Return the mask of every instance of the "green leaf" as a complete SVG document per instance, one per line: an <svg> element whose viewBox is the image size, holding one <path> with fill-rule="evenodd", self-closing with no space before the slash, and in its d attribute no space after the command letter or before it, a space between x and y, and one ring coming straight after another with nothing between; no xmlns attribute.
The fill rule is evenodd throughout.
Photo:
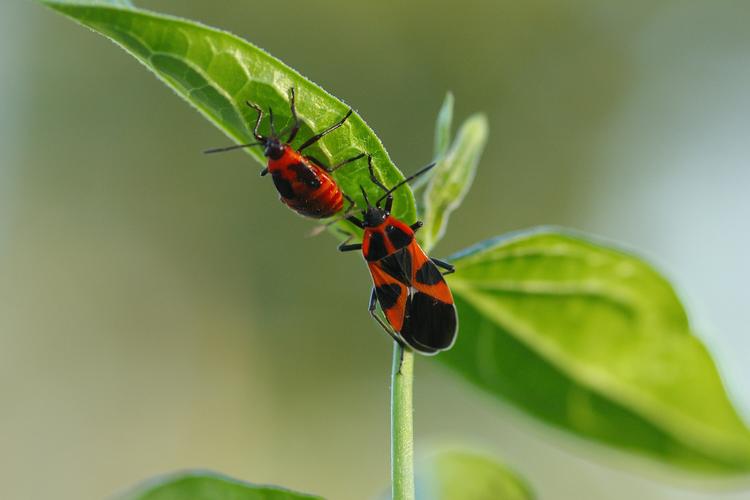
<svg viewBox="0 0 750 500"><path fill-rule="evenodd" d="M750 472L750 432L734 410L708 351L692 333L686 314L670 284L652 268L634 256L580 236L547 228L488 241L452 257L458 271L449 278L455 296L461 322L459 338L452 350L440 356L440 360L483 389L560 428L615 447L647 455L674 466L715 474L733 474Z"/></svg>
<svg viewBox="0 0 750 500"><path fill-rule="evenodd" d="M154 478L143 483L119 498L123 500L214 500L222 499L233 500L322 500L322 497L304 494L273 486L255 485L210 472L202 471L189 471Z"/></svg>
<svg viewBox="0 0 750 500"><path fill-rule="evenodd" d="M349 110L348 106L261 49L229 33L186 20L136 9L83 1L42 0L45 4L112 40L132 55L228 136L240 144L253 141L250 129L257 113L246 105L246 101L273 108L278 130L282 129L291 123L287 89L295 87L298 113L304 123L297 139L299 143L337 121ZM379 139L356 112L336 131L326 136L307 151L331 165L362 152L370 153L382 181L389 187L403 179L401 172L394 166ZM381 193L369 179L366 160L362 159L337 171L334 175L342 190L360 204L364 204L359 185L364 186L374 198ZM414 199L409 187L394 192L394 215L410 223L416 219ZM258 148L247 148L247 152L264 165L265 160ZM268 132L268 123L265 119L261 131Z"/></svg>
<svg viewBox="0 0 750 500"><path fill-rule="evenodd" d="M462 202L473 181L478 163L487 140L488 132L488 124L485 116L481 114L475 114L466 120L461 127L451 148L443 159L438 163L423 195L422 213L424 226L420 233L421 243L425 250L429 251L444 235L447 228L449 216Z"/></svg>
<svg viewBox="0 0 750 500"><path fill-rule="evenodd" d="M452 93L448 92L445 97L437 118L435 133L435 161L442 159L446 154L450 145L451 137L451 129L453 116L454 102L454 97Z"/></svg>
<svg viewBox="0 0 750 500"><path fill-rule="evenodd" d="M436 122L435 135L435 153L433 161L438 162L447 154L451 138L451 131L454 103L454 98L452 93L448 92L445 97L438 114ZM435 169L432 169L411 182L411 186L413 191L417 190L428 183L434 173Z"/></svg>
<svg viewBox="0 0 750 500"><path fill-rule="evenodd" d="M527 484L518 476L506 467L487 457L463 452L452 451L441 453L431 459L425 467L421 467L417 485L417 500L532 500L534 496Z"/></svg>

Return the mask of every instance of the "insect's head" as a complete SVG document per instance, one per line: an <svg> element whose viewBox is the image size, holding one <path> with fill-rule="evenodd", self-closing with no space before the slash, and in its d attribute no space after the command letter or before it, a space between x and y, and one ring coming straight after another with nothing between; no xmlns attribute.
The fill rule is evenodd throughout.
<svg viewBox="0 0 750 500"><path fill-rule="evenodd" d="M262 109L257 105L247 101L248 106L254 109L259 113L253 131L253 136L256 142L206 150L205 153L212 153L223 152L238 149L259 146L263 147L263 153L265 157L273 159L280 159L288 146L280 138L275 128L273 111L269 107L270 135L267 136L260 134L259 129L263 114Z"/></svg>
<svg viewBox="0 0 750 500"><path fill-rule="evenodd" d="M362 212L362 217L365 227L376 227L383 223L389 214L388 210L379 207L380 200L376 205L372 205L369 200L366 191L361 185L360 188L367 206Z"/></svg>
<svg viewBox="0 0 750 500"><path fill-rule="evenodd" d="M370 203L366 192L361 185L360 188L367 206L362 212L362 221L365 227L376 227L383 223L390 214L392 207L394 191L407 184L412 180L428 171L434 167L435 163L430 164L414 174L404 179L389 189L378 179L373 166L372 156L368 154L368 167L370 178L375 185L382 189L385 193L376 201L374 205ZM385 205L381 207L384 201Z"/></svg>
<svg viewBox="0 0 750 500"><path fill-rule="evenodd" d="M279 159L283 154L286 146L278 137L272 136L264 137L259 141L264 148L263 153L265 157L273 159Z"/></svg>
<svg viewBox="0 0 750 500"><path fill-rule="evenodd" d="M286 146L280 138L275 128L273 110L269 107L269 113L270 135L266 136L259 134L259 124L263 114L261 108L255 104L248 102L247 104L258 112L258 120L256 121L256 125L253 131L253 135L258 142L256 144L263 147L263 153L265 157L273 159L279 159L283 154Z"/></svg>

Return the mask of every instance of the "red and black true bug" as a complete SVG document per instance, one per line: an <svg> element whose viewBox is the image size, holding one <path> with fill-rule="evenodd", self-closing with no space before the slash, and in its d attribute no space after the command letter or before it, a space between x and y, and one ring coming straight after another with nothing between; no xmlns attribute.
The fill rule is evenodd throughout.
<svg viewBox="0 0 750 500"><path fill-rule="evenodd" d="M252 133L257 142L207 150L206 153L214 153L261 145L264 149L263 155L268 159L267 167L261 171L261 177L270 173L282 202L301 215L313 218L328 218L342 210L344 197L353 207L354 201L342 192L331 175L337 169L365 156L364 152L328 168L313 157L303 155L302 151L342 125L352 113L351 108L341 120L306 141L296 149L291 146L300 128L300 120L296 112L294 88L289 90L290 105L293 122L286 143L279 137L285 134L277 134L274 124L273 111L269 107L269 115L271 135L265 137L258 132L264 111L257 105L249 102L245 103L259 113Z"/></svg>
<svg viewBox="0 0 750 500"><path fill-rule="evenodd" d="M450 348L456 339L457 331L457 314L452 295L438 267L445 269L447 274L454 272L454 267L450 264L427 256L415 240L414 234L422 225L421 221L408 225L390 214L393 202L392 193L401 186L432 168L433 163L389 189L376 178L372 163L372 158L367 156L371 181L386 192L371 206L365 190L361 189L368 207L362 211L362 220L350 214L346 219L364 230L362 244L341 244L338 249L343 252L361 249L370 271L373 283L369 306L370 313L386 331L399 343L406 344L417 352L430 355ZM388 325L375 312L376 302L380 304ZM384 200L385 207L379 207Z"/></svg>

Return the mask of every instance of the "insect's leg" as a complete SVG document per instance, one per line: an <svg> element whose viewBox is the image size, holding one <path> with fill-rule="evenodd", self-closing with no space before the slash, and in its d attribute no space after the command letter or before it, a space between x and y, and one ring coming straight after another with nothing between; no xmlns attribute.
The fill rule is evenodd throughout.
<svg viewBox="0 0 750 500"><path fill-rule="evenodd" d="M324 170L328 171L330 170L328 166L327 166L321 161L315 157L314 157L310 155L307 155L303 157L311 162Z"/></svg>
<svg viewBox="0 0 750 500"><path fill-rule="evenodd" d="M294 122L292 127L290 131L289 138L287 139L287 143L291 143L296 136L300 128L300 122L299 118L297 114L295 103L295 92L292 86L289 90L290 108L292 116Z"/></svg>
<svg viewBox="0 0 750 500"><path fill-rule="evenodd" d="M348 235L347 239L338 246L338 251L344 252L356 250L360 250L362 247L362 243L356 244L346 244L355 236L351 234L344 233ZM362 229L364 227L364 223L355 217L351 215L346 217L346 219Z"/></svg>
<svg viewBox="0 0 750 500"><path fill-rule="evenodd" d="M419 230L423 225L423 222L421 221L417 221L411 225L410 226L411 229L415 232ZM388 204L386 205L388 212L390 208L390 206L389 208Z"/></svg>
<svg viewBox="0 0 750 500"><path fill-rule="evenodd" d="M346 194L342 192L342 196L347 200L348 205L343 211L343 215L335 218L329 221L324 224L318 226L310 232L309 236L315 236L319 234L326 229L332 225L346 219L355 212L351 211L355 204L354 200ZM350 233L343 233L351 237Z"/></svg>
<svg viewBox="0 0 750 500"><path fill-rule="evenodd" d="M375 174L371 155L368 155L368 168L370 176L371 181L376 185L382 189L387 192L388 188L384 185L380 181Z"/></svg>
<svg viewBox="0 0 750 500"><path fill-rule="evenodd" d="M357 218L352 215L350 215L346 217L346 221L347 220L356 226L362 229L364 229L364 222L361 220Z"/></svg>
<svg viewBox="0 0 750 500"><path fill-rule="evenodd" d="M341 162L327 169L326 169L329 173L334 171L347 164L355 161L365 156L365 153L360 153L360 154L348 159Z"/></svg>
<svg viewBox="0 0 750 500"><path fill-rule="evenodd" d="M354 201L351 197L346 194L342 192L342 196L346 199L349 204L345 209L345 213L347 213L355 206L355 202Z"/></svg>
<svg viewBox="0 0 750 500"><path fill-rule="evenodd" d="M375 287L373 287L371 293L368 309L370 314L389 335L400 345L404 347L403 341L401 340L389 325L388 325L377 315L376 310L377 296Z"/></svg>
<svg viewBox="0 0 750 500"><path fill-rule="evenodd" d="M398 373L401 373L401 368L403 361L404 352L408 348L402 339L394 332L392 328L383 321L376 313L376 302L377 298L375 286L372 290L368 309L370 314L391 337L393 340L401 346L399 365Z"/></svg>
<svg viewBox="0 0 750 500"><path fill-rule="evenodd" d="M351 234L348 234L348 237L337 247L340 252L344 252L358 250L362 248L362 244L348 244L348 242L355 236Z"/></svg>
<svg viewBox="0 0 750 500"><path fill-rule="evenodd" d="M263 137L260 135L259 130L260 124L263 116L263 112L261 108L256 104L247 101L246 104L250 107L254 109L258 113L254 127L253 131L253 135L257 141L263 141Z"/></svg>
<svg viewBox="0 0 750 500"><path fill-rule="evenodd" d="M298 149L298 151L301 151L313 144L329 133L335 130L341 126L349 117L353 111L350 109L348 112L340 121L329 127L321 133L315 135L303 143Z"/></svg>
<svg viewBox="0 0 750 500"><path fill-rule="evenodd" d="M455 272L455 267L451 264L441 260L434 258L429 259L437 266L446 270L445 275L450 274Z"/></svg>
<svg viewBox="0 0 750 500"><path fill-rule="evenodd" d="M340 252L344 252L351 251L359 250L362 248L362 244L346 244L342 243L337 247Z"/></svg>

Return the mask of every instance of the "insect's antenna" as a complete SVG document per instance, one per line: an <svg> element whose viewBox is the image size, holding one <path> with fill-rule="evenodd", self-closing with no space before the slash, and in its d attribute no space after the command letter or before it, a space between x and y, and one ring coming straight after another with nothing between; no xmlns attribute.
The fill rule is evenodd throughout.
<svg viewBox="0 0 750 500"><path fill-rule="evenodd" d="M251 147L264 144L260 142L256 142L254 143L235 145L226 147L214 148L203 151L204 154L209 154L223 152L244 148Z"/></svg>
<svg viewBox="0 0 750 500"><path fill-rule="evenodd" d="M366 192L364 188L360 184L361 193L362 191L363 196L368 208L372 207L371 206Z"/></svg>
<svg viewBox="0 0 750 500"><path fill-rule="evenodd" d="M433 162L405 179L397 184L391 188L382 196L377 200L376 206L379 206L381 202L385 199L397 189L407 183L411 181L435 167L436 163Z"/></svg>
<svg viewBox="0 0 750 500"><path fill-rule="evenodd" d="M295 138L299 130L300 126L300 120L297 114L295 102L295 91L294 87L291 87L288 92L289 93L290 109L292 116L292 123L291 127L289 131L289 136L286 142L291 143Z"/></svg>
<svg viewBox="0 0 750 500"><path fill-rule="evenodd" d="M273 138L274 138L278 137L277 132L275 128L274 121L274 117L272 109L269 106L269 118L271 133Z"/></svg>

